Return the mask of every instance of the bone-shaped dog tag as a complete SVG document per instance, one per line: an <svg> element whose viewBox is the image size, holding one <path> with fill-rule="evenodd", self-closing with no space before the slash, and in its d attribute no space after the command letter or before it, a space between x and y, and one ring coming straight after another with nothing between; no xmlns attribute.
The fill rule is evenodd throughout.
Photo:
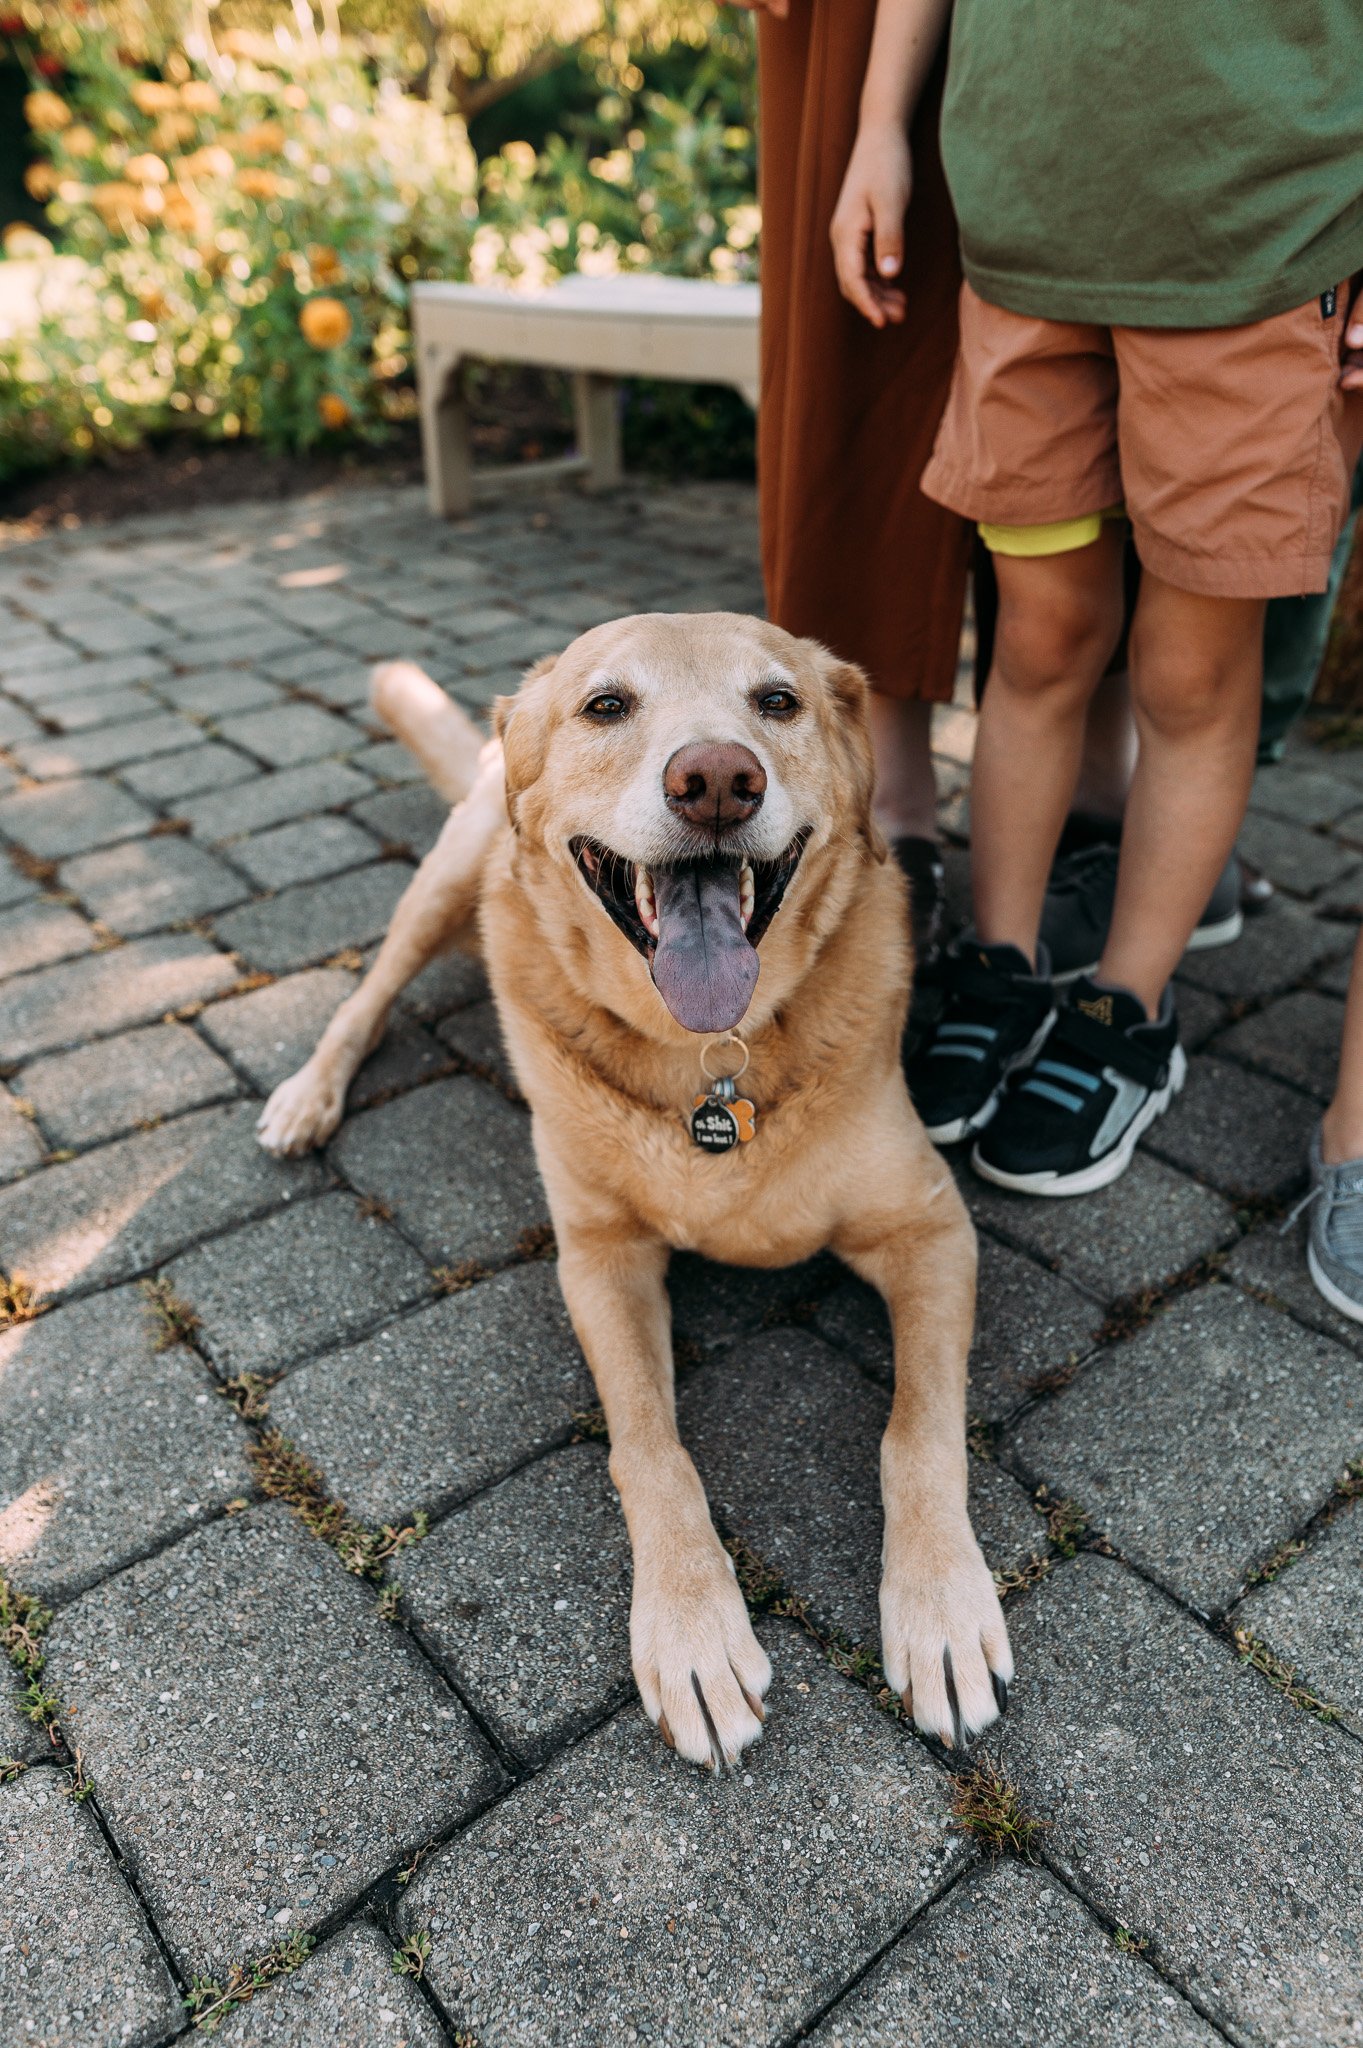
<svg viewBox="0 0 1363 2048"><path fill-rule="evenodd" d="M693 1142L703 1149L716 1152L726 1151L741 1143L749 1142L755 1135L755 1107L750 1101L736 1096L733 1079L719 1079L710 1092L695 1098L690 1120L690 1128Z"/></svg>

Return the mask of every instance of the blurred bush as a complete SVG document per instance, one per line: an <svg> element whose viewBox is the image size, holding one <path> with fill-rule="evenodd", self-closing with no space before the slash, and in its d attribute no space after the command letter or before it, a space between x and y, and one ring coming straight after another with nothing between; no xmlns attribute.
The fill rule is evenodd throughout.
<svg viewBox="0 0 1363 2048"><path fill-rule="evenodd" d="M185 33L130 46L121 20L67 1L51 16L0 19L30 76L25 116L39 149L25 176L55 243L87 265L58 308L0 342L0 475L133 444L172 425L299 450L323 440L376 439L414 410L408 318L410 284L423 275L534 287L558 273L649 268L728 279L753 274L757 246L751 48L746 25L716 33L657 89L627 51L586 38L559 58L576 109L536 147L513 138L479 162L449 91L414 91L402 38L339 34L298 7L272 25L210 34L202 0ZM502 115L543 76L530 60L503 73ZM13 254L32 253L32 229L14 228Z"/></svg>

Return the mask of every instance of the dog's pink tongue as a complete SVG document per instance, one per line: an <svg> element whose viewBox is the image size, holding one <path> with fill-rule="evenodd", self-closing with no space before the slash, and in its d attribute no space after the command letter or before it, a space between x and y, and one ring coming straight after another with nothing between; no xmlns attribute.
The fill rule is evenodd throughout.
<svg viewBox="0 0 1363 2048"><path fill-rule="evenodd" d="M759 958L744 931L740 914L739 867L717 860L655 873L653 880L659 931L652 964L653 981L675 1021L694 1033L720 1033L737 1026L746 1012L758 978Z"/></svg>

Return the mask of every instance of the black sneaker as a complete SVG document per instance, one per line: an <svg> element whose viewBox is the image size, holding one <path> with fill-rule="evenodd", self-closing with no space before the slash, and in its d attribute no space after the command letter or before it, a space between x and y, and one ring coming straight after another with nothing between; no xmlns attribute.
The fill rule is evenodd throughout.
<svg viewBox="0 0 1363 2048"><path fill-rule="evenodd" d="M1096 971L1111 921L1117 883L1118 851L1115 845L1093 844L1056 859L1051 872L1041 922L1041 938L1050 953L1054 980L1061 984ZM1240 860L1233 851L1188 945L1187 951L1205 950L1233 943L1243 929L1242 890L1244 885Z"/></svg>
<svg viewBox="0 0 1363 2048"><path fill-rule="evenodd" d="M940 1145L956 1142L982 1129L994 1114L1009 1073L1037 1052L1054 1017L1053 995L1044 954L1036 974L1020 950L1008 945L983 946L966 935L943 953L939 974L942 1010L906 1067L909 1092L930 1140Z"/></svg>
<svg viewBox="0 0 1363 2048"><path fill-rule="evenodd" d="M892 855L909 882L911 927L916 977L933 968L939 958L944 932L945 908L945 869L939 847L933 840L907 835L892 842Z"/></svg>
<svg viewBox="0 0 1363 2048"><path fill-rule="evenodd" d="M1168 1107L1186 1079L1186 1059L1179 1042L1171 992L1166 991L1158 1017L1151 1022L1138 999L1127 990L1101 988L1086 976L1075 982L1039 1055L1012 1077L997 1114L972 1154L971 1164L982 1177L1003 1187L1044 1196L1074 1196L1105 1186L1126 1170L1141 1134Z"/></svg>

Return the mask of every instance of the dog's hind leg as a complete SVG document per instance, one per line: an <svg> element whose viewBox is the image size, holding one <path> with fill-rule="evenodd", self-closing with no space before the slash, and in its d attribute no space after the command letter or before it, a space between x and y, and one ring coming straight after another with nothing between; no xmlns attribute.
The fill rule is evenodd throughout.
<svg viewBox="0 0 1363 2048"><path fill-rule="evenodd" d="M273 1091L256 1124L259 1142L281 1157L305 1152L327 1141L341 1119L346 1091L360 1065L382 1038L393 1001L430 960L456 942L474 914L487 850L506 817L501 742L482 744L482 762L472 789L449 817L434 848L422 862L400 902L374 965L357 990L340 1005L307 1064Z"/></svg>
<svg viewBox="0 0 1363 2048"><path fill-rule="evenodd" d="M444 690L411 661L399 660L378 664L371 674L370 701L376 714L418 761L433 787L452 804L462 802L477 781L481 753L488 737Z"/></svg>

